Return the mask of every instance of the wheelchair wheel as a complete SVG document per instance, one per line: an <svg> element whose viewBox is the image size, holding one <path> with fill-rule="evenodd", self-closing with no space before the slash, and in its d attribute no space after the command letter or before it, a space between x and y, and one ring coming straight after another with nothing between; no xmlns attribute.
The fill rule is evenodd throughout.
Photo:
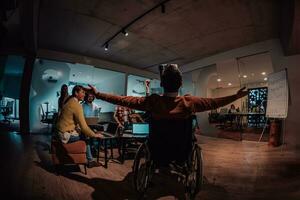
<svg viewBox="0 0 300 200"><path fill-rule="evenodd" d="M134 186L135 190L140 194L146 193L145 192L149 183L151 175L151 168L150 153L148 147L144 142L139 148L136 154L133 166Z"/></svg>
<svg viewBox="0 0 300 200"><path fill-rule="evenodd" d="M190 161L186 177L186 194L188 199L194 199L197 194L201 189L203 181L203 166L202 153L200 147L197 145L195 145L191 154Z"/></svg>

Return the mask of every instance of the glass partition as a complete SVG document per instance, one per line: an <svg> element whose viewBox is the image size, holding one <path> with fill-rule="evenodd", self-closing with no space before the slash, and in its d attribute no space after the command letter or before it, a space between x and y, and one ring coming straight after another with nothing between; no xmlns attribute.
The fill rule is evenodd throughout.
<svg viewBox="0 0 300 200"><path fill-rule="evenodd" d="M44 119L50 117L58 112L58 99L60 95L60 90L62 85L65 84L68 86L68 91L70 95L73 87L78 84L86 87L88 83L96 86L98 90L108 93L123 95L125 90L125 74L118 72L102 69L93 66L81 64L60 62L51 60L41 59L36 59L34 66L30 94L30 128L32 132L39 131L44 128L48 129L50 121ZM100 100L95 100L94 103L101 107L101 112L113 112L115 107L114 105Z"/></svg>
<svg viewBox="0 0 300 200"><path fill-rule="evenodd" d="M149 79L150 81L150 94L162 94L162 89L160 86L160 80L155 79L151 79L139 76L132 75L128 75L127 84L127 96L145 96L146 94L145 84L144 83L146 79Z"/></svg>
<svg viewBox="0 0 300 200"><path fill-rule="evenodd" d="M128 75L127 84L127 96L146 96L146 92L145 85L144 83L147 78L133 75Z"/></svg>
<svg viewBox="0 0 300 200"><path fill-rule="evenodd" d="M223 133L223 131L246 131L250 128L259 129L265 125L265 118L267 95L267 78L268 74L272 73L273 69L270 55L266 52L264 53L237 58L218 61L215 65L204 67L192 72L192 75L186 73L187 80L192 79L192 86L194 86L196 96L212 98L216 98L235 94L240 88L245 87L249 90L249 95L243 98L237 100L227 105L216 110L206 112L197 114L201 132L210 136L216 136ZM256 132L251 130L249 131Z"/></svg>
<svg viewBox="0 0 300 200"><path fill-rule="evenodd" d="M19 130L19 107L20 91L23 73L25 61L25 59L21 56L8 55L10 56L1 56L0 59L0 112L1 110L0 116L0 120L1 126L8 126L13 128L13 130Z"/></svg>
<svg viewBox="0 0 300 200"><path fill-rule="evenodd" d="M191 72L187 72L189 73L185 73L182 75L183 81L182 88L181 86L179 93L181 94L179 95L184 95L188 94L191 95L195 95L195 90L192 74Z"/></svg>

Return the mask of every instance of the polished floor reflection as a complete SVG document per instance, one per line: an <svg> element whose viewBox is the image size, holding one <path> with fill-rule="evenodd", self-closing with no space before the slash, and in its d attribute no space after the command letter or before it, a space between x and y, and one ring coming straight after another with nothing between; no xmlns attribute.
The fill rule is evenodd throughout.
<svg viewBox="0 0 300 200"><path fill-rule="evenodd" d="M131 168L134 161L127 159L123 165L114 159L110 161L107 169L100 167L89 169L87 175L82 174L83 168L71 167L66 167L61 175L57 176L54 172L49 153L50 136L40 135L23 136L12 132L2 132L0 136L1 158L1 194L7 194L9 198L30 199L138 199L133 189ZM203 151L205 180L203 190L198 194L196 199L223 199L295 199L300 199L300 165L299 152L290 151L285 147L271 148L264 142L260 143L248 141L236 141L202 136L198 136L198 141ZM184 199L184 194L182 184L178 182L176 176L168 174L161 174L154 177L153 183L144 199Z"/></svg>

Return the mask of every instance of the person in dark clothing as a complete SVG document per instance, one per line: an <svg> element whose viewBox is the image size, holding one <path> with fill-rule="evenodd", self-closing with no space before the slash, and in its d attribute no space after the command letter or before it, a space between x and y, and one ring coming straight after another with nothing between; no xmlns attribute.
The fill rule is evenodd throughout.
<svg viewBox="0 0 300 200"><path fill-rule="evenodd" d="M64 83L61 87L60 93L60 97L58 99L58 112L60 112L63 106L66 102L69 97L68 90L68 86L65 84Z"/></svg>
<svg viewBox="0 0 300 200"><path fill-rule="evenodd" d="M181 119L190 117L192 114L218 108L226 105L242 97L246 96L248 92L243 90L246 88L240 89L236 94L224 97L218 98L203 98L189 95L179 96L178 90L182 85L182 75L177 65L175 64L167 64L162 71L161 76L161 86L163 87L164 91L163 95L152 94L152 95L144 97L122 96L110 94L103 93L98 91L94 86L89 85L89 88L86 88L87 91L94 94L97 98L111 103L116 104L130 108L150 112L152 117L156 119Z"/></svg>

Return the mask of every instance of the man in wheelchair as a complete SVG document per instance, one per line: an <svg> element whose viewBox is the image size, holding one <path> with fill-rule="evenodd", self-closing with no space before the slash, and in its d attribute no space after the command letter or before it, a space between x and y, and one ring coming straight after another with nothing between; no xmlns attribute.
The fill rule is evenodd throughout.
<svg viewBox="0 0 300 200"><path fill-rule="evenodd" d="M194 143L192 128L192 114L218 108L226 105L248 94L243 88L233 95L219 98L203 98L189 95L179 96L178 90L182 85L182 74L176 64L166 64L159 67L161 78L161 85L164 90L163 95L154 94L144 97L122 96L115 95L98 92L96 88L90 85L90 88L86 88L87 91L92 93L99 99L112 103L147 112L151 114L149 138L147 142L141 145L137 153L133 168L134 176L134 184L137 191L143 194L146 190L151 176L151 170L154 165L159 166L164 166L174 162L185 166L185 184L189 198L193 198L197 193L201 185L202 173L202 165L200 148Z"/></svg>

